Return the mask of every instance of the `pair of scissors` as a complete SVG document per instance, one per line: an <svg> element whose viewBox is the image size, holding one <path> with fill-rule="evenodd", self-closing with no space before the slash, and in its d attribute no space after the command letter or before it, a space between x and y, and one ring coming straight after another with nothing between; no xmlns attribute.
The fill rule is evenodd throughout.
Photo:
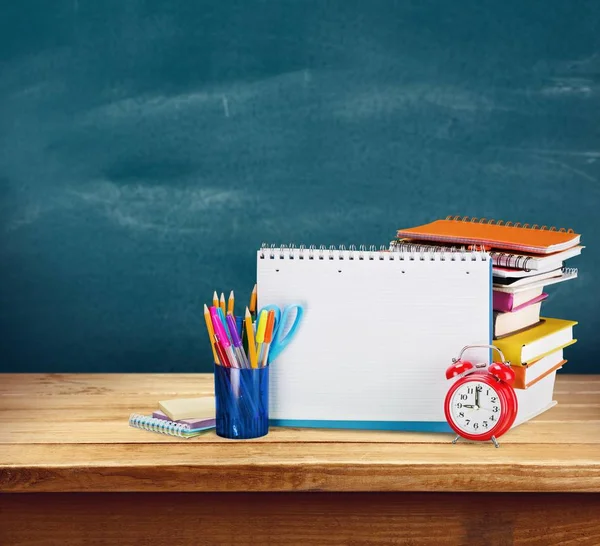
<svg viewBox="0 0 600 546"><path fill-rule="evenodd" d="M268 355L267 364L275 360L293 339L301 322L304 310L301 305L294 304L285 307L282 312L278 306L274 305L267 305L263 307L257 315L258 318L263 311L274 311L274 323L273 334ZM291 319L291 325L288 325Z"/></svg>

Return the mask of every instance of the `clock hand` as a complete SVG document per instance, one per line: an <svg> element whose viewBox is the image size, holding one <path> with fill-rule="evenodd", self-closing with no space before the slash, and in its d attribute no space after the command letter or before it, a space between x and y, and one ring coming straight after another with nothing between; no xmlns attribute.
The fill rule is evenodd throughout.
<svg viewBox="0 0 600 546"><path fill-rule="evenodd" d="M475 404L479 409L479 391L476 387L475 394Z"/></svg>

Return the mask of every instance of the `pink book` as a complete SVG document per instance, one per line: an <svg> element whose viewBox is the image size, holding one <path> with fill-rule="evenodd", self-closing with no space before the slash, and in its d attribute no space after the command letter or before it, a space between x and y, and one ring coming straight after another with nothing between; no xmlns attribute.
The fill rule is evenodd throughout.
<svg viewBox="0 0 600 546"><path fill-rule="evenodd" d="M493 310L503 312L514 312L544 300L548 297L548 294L542 292L542 288L526 291L513 293L493 291Z"/></svg>

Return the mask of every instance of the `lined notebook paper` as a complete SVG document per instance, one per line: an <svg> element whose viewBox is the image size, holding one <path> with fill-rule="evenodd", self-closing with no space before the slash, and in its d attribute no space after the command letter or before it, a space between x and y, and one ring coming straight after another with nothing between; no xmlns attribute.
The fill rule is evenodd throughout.
<svg viewBox="0 0 600 546"><path fill-rule="evenodd" d="M407 253L369 250L263 248L257 255L258 290L259 308L268 304L282 306L295 303L303 305L305 310L303 322L294 340L270 367L270 415L273 425L394 429L401 430L449 430L444 417L443 401L450 384L445 378L445 369L465 345L491 343L491 261L486 253L470 252L414 257ZM471 349L466 356L488 363L489 352L485 349Z"/></svg>

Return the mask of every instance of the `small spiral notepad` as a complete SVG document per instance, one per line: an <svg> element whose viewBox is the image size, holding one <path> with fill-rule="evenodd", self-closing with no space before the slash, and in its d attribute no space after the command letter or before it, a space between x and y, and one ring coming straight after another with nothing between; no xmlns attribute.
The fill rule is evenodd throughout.
<svg viewBox="0 0 600 546"><path fill-rule="evenodd" d="M305 311L302 325L293 341L272 366L270 372L270 414L273 424L291 426L449 431L444 417L443 402L448 387L445 370L457 352L467 344L489 344L491 337L491 260L486 252L472 251L432 252L390 251L386 248L263 247L257 254L259 306L301 304ZM489 351L474 348L469 357L487 362Z"/></svg>
<svg viewBox="0 0 600 546"><path fill-rule="evenodd" d="M209 429L214 428L214 426L210 426L196 429L192 429L188 424L171 421L135 413L130 415L129 422L130 426L152 432L183 438L191 438L199 435Z"/></svg>

